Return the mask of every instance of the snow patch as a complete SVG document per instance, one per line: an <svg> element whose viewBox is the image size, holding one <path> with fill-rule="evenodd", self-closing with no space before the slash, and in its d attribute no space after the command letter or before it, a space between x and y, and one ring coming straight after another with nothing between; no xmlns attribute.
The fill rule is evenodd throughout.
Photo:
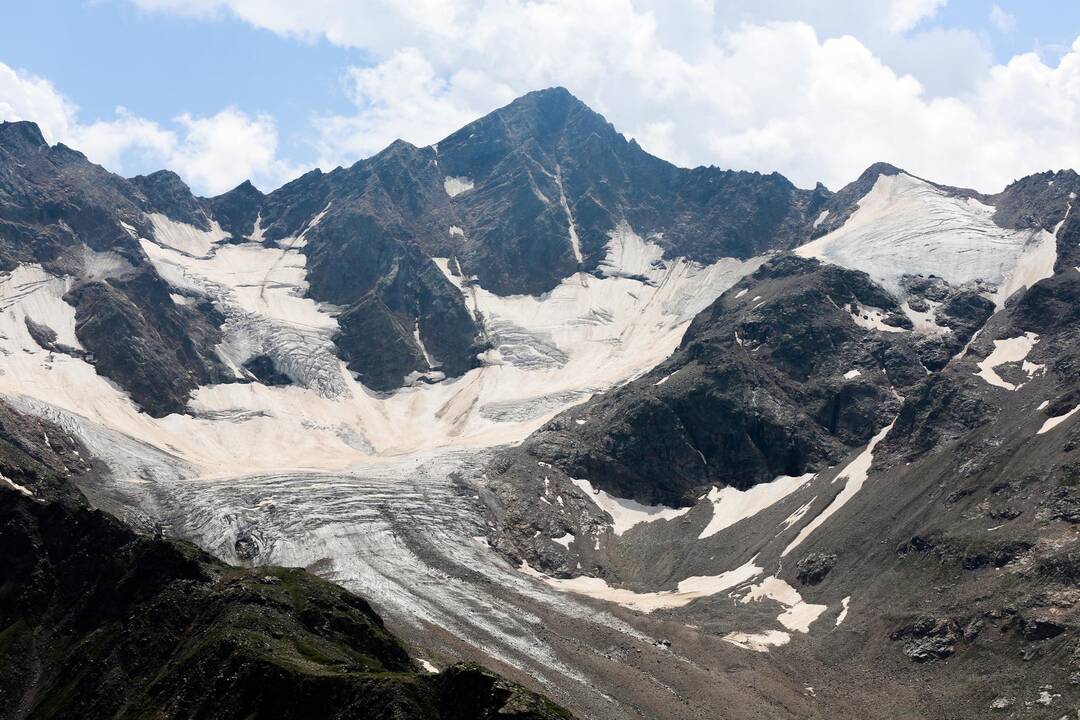
<svg viewBox="0 0 1080 720"><path fill-rule="evenodd" d="M788 633L777 630L770 630L762 633L731 632L724 636L723 640L740 647L758 652L768 652L770 647L775 647L787 644L791 637Z"/></svg>
<svg viewBox="0 0 1080 720"><path fill-rule="evenodd" d="M567 220L569 231L569 237L573 254L576 262L580 264L583 260L579 237L576 228L576 223L566 197L561 177L561 167L556 164L556 169L555 180L559 191L561 208L562 207Z"/></svg>
<svg viewBox="0 0 1080 720"><path fill-rule="evenodd" d="M457 177L449 176L444 179L444 189L448 196L455 197L474 188L474 184L472 180L465 176Z"/></svg>
<svg viewBox="0 0 1080 720"><path fill-rule="evenodd" d="M678 370L676 370L664 376L661 380L658 381L653 385L658 386L662 385L669 380L672 376L678 372Z"/></svg>
<svg viewBox="0 0 1080 720"><path fill-rule="evenodd" d="M854 322L861 327L880 331L897 333L902 332L907 332L906 329L885 324L884 320L888 314L882 309L870 306L861 306L856 309L852 306L848 304L847 308L851 315Z"/></svg>
<svg viewBox="0 0 1080 720"><path fill-rule="evenodd" d="M849 380L853 379L860 376L861 372L857 369L853 369L848 371L843 374L843 378Z"/></svg>
<svg viewBox="0 0 1080 720"><path fill-rule="evenodd" d="M714 486L705 497L712 504L712 516L709 522L699 535L698 539L707 538L740 521L749 518L770 507L806 484L815 476L812 472L801 476L780 476L770 482L758 484L744 491L731 487L718 488Z"/></svg>
<svg viewBox="0 0 1080 720"><path fill-rule="evenodd" d="M1080 405L1077 405L1067 412L1061 415L1049 418L1043 424L1036 434L1043 434L1053 429L1067 420L1079 411L1080 411Z"/></svg>
<svg viewBox="0 0 1080 720"><path fill-rule="evenodd" d="M842 608L836 619L835 624L836 627L840 626L847 616L851 597L848 596L842 599L841 604Z"/></svg>
<svg viewBox="0 0 1080 720"><path fill-rule="evenodd" d="M813 223L813 228L817 228L826 220L830 213L829 209L825 209L816 218Z"/></svg>
<svg viewBox="0 0 1080 720"><path fill-rule="evenodd" d="M34 493L27 488L14 482L2 474L0 474L0 481L5 486L27 497L34 498Z"/></svg>
<svg viewBox="0 0 1080 720"><path fill-rule="evenodd" d="M916 333L929 334L942 334L951 332L950 328L938 325L935 319L935 309L941 305L940 302L925 300L929 307L927 311L922 312L914 310L906 300L900 305L905 315L912 321L913 329Z"/></svg>
<svg viewBox="0 0 1080 720"><path fill-rule="evenodd" d="M815 500L817 496L815 496L808 501L793 512L781 522L780 527L781 531L787 530L804 517Z"/></svg>
<svg viewBox="0 0 1080 720"><path fill-rule="evenodd" d="M414 324L413 338L417 346L420 350L426 364L429 369L433 369L441 367L441 363L434 360L427 350L422 338L419 325L419 319Z"/></svg>
<svg viewBox="0 0 1080 720"><path fill-rule="evenodd" d="M572 479L572 481L597 507L606 512L613 518L612 529L617 537L638 524L660 520L670 520L686 514L691 508L676 509L660 505L651 506L642 504L630 499L617 498L600 489L594 489L589 481L584 479Z"/></svg>
<svg viewBox="0 0 1080 720"><path fill-rule="evenodd" d="M1039 340L1039 336L1032 332L1027 332L1023 335L1013 338L994 341L994 349L986 358L977 364L979 370L975 374L989 384L998 387L1011 391L1017 390L1024 384L1016 385L1004 380L996 373L995 368L1006 363L1023 361L1022 368L1030 379L1038 371L1045 370L1044 366L1026 361L1026 357Z"/></svg>
<svg viewBox="0 0 1080 720"><path fill-rule="evenodd" d="M810 625L823 613L827 610L827 606L807 603L803 599L798 591L785 581L771 575L749 588L740 600L743 604L769 598L787 607L776 619L788 630L808 633Z"/></svg>
<svg viewBox="0 0 1080 720"><path fill-rule="evenodd" d="M877 444L884 438L894 425L895 420L875 435L864 449L838 475L836 479L846 479L846 483L843 489L824 510L802 529L796 538L781 552L781 558L787 555L830 517L843 507L862 487L866 481L873 458L873 451Z"/></svg>
<svg viewBox="0 0 1080 720"><path fill-rule="evenodd" d="M557 544L561 545L565 548L569 549L569 545L575 539L575 535L572 533L567 533L562 536L558 538L552 538L553 542Z"/></svg>
<svg viewBox="0 0 1080 720"><path fill-rule="evenodd" d="M520 572L540 580L546 584L561 591L611 602L642 612L649 613L659 610L682 607L700 598L711 596L746 582L760 574L763 570L751 560L742 566L715 576L691 576L679 582L675 590L639 593L625 589L612 587L603 579L583 576L567 579L553 578L532 568L525 562L519 567Z"/></svg>

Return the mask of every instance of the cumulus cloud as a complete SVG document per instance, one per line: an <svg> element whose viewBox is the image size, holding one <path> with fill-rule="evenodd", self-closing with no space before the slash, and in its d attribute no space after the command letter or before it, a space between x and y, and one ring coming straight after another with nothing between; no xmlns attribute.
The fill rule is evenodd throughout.
<svg viewBox="0 0 1080 720"><path fill-rule="evenodd" d="M76 107L57 92L50 82L45 79L19 72L0 62L0 121L9 121L31 119L38 122L46 138L51 141L55 141L62 136L67 136L70 130Z"/></svg>
<svg viewBox="0 0 1080 720"><path fill-rule="evenodd" d="M433 65L416 48L407 48L393 54L381 64L371 67L351 67L343 80L346 94L357 108L356 114L345 116L321 116L314 119L321 166L334 167L344 158L367 157L400 138L422 145L433 143L490 109L514 99L514 92L510 87L493 82L486 74L461 71L448 77L440 76Z"/></svg>
<svg viewBox="0 0 1080 720"><path fill-rule="evenodd" d="M1074 121L1080 114L1080 43L1053 64L1027 53L995 66L981 36L969 30L935 28L931 21L945 0L872 0L823 4L815 0L783 0L752 4L735 0L422 0L407 3L376 0L131 0L147 10L235 18L281 35L363 49L370 63L344 71L343 88L355 107L350 113L314 117L314 141L324 168L347 163L378 150L398 136L421 145L433 142L471 119L529 90L562 84L650 150L679 163L781 171L803 187L820 180L835 188L850 180L871 163L883 159L940 182L996 190L1021 175L1053 167L1080 166L1080 140ZM208 165L190 164L209 178Z"/></svg>
<svg viewBox="0 0 1080 720"><path fill-rule="evenodd" d="M247 178L275 187L297 170L277 158L277 131L273 119L264 115L251 117L235 108L227 108L210 117L195 117L185 114L175 118L169 127L131 113L123 107L116 108L114 118L86 123L80 122L78 107L57 90L48 80L17 71L0 62L0 121L29 120L37 122L48 142L62 142L85 153L89 159L121 174L131 167L165 167L175 170L199 193L215 194L230 189Z"/></svg>
<svg viewBox="0 0 1080 720"><path fill-rule="evenodd" d="M235 108L227 108L212 116L200 118L185 114L175 119L181 129L181 140L169 155L168 166L176 171L194 186L214 194L230 189L243 180L248 178L281 177L283 172L282 163L276 159L277 131L273 119L265 115L251 117Z"/></svg>
<svg viewBox="0 0 1080 720"><path fill-rule="evenodd" d="M990 13L990 21L997 29L1003 32L1010 32L1015 29L1016 23L1015 17L1003 10L997 3L992 5Z"/></svg>
<svg viewBox="0 0 1080 720"><path fill-rule="evenodd" d="M888 27L895 32L903 32L911 29L925 19L933 17L941 7L946 4L946 0L892 0L891 6L888 13Z"/></svg>

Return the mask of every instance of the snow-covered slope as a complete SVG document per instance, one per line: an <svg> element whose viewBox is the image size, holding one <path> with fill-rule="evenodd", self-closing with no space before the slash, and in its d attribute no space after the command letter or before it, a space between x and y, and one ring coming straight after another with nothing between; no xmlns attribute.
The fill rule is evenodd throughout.
<svg viewBox="0 0 1080 720"><path fill-rule="evenodd" d="M141 246L180 302L210 302L225 318L218 354L242 381L252 379L242 364L264 354L296 384L284 387L245 381L200 387L189 404L190 414L175 414L156 420L140 413L121 390L101 377L84 360L43 350L26 332L24 316L56 331L60 342L79 347L74 332L74 309L61 299L67 282L38 269L22 268L2 281L8 337L20 347L0 358L0 391L39 399L168 452L213 475L288 468L344 469L377 461L379 457L416 453L453 445L488 446L520 440L555 413L595 392L643 373L671 353L692 317L761 261L723 260L707 267L681 259L661 261L660 251L623 226L613 234L604 277L576 273L545 296L499 296L453 273L447 260L436 261L458 287L492 343L481 367L461 377L432 384L420 383L389 394L371 393L348 372L329 341L338 328L334 308L306 298L305 256L297 249L302 240L267 247L257 242L231 243L181 223L155 218L156 237L141 239Z"/></svg>
<svg viewBox="0 0 1080 720"><path fill-rule="evenodd" d="M859 201L858 208L841 227L798 248L797 254L864 271L891 291L903 294L903 275L937 275L952 285L977 284L1000 306L1014 292L1052 274L1056 255L1055 237L1043 229L1013 230L1000 227L993 221L994 208L975 199L955 196L932 184L904 173L893 175L880 174L870 192Z"/></svg>

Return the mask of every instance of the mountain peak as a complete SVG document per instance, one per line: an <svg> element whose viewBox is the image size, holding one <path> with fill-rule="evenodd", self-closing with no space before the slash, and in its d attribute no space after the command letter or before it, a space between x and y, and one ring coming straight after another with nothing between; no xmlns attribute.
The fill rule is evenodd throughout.
<svg viewBox="0 0 1080 720"><path fill-rule="evenodd" d="M261 198L264 195L248 178L232 189L223 194L225 196L248 196Z"/></svg>
<svg viewBox="0 0 1080 720"><path fill-rule="evenodd" d="M160 170L149 174L132 177L129 181L145 195L151 207L176 221L188 223L205 230L209 229L209 224L198 202L179 175L169 170Z"/></svg>
<svg viewBox="0 0 1080 720"><path fill-rule="evenodd" d="M856 182L867 180L876 180L877 177L883 175L888 176L897 175L905 172L904 170L886 162L880 161L872 164L861 174Z"/></svg>
<svg viewBox="0 0 1080 720"><path fill-rule="evenodd" d="M48 143L43 136L38 125L29 121L18 121L8 122L0 122L0 146L18 152L25 152L34 151L49 147Z"/></svg>

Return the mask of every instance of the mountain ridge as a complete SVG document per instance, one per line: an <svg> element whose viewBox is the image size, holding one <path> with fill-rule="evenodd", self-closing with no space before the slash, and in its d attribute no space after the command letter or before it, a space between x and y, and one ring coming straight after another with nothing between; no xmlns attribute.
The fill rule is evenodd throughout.
<svg viewBox="0 0 1080 720"><path fill-rule="evenodd" d="M931 182L881 162L838 191L797 189L781 175L674 166L650 155L562 89L525 96L424 149L401 141L347 168L310 172L268 194L245 182L215 198L196 198L174 172L121 179L25 126L0 130L0 388L27 417L28 446L68 453L67 432L101 474L77 480L94 502L141 527L160 529L243 566L301 565L366 596L401 636L448 658L478 658L588 717L708 717L721 705L737 717L983 716L989 708L1012 706L1055 720L1076 686L1075 489L1078 236L1072 206L1080 179L1073 171L1033 174L992 195ZM12 468L0 501L36 491L33 478ZM252 568L238 586L265 598L281 589Z"/></svg>

